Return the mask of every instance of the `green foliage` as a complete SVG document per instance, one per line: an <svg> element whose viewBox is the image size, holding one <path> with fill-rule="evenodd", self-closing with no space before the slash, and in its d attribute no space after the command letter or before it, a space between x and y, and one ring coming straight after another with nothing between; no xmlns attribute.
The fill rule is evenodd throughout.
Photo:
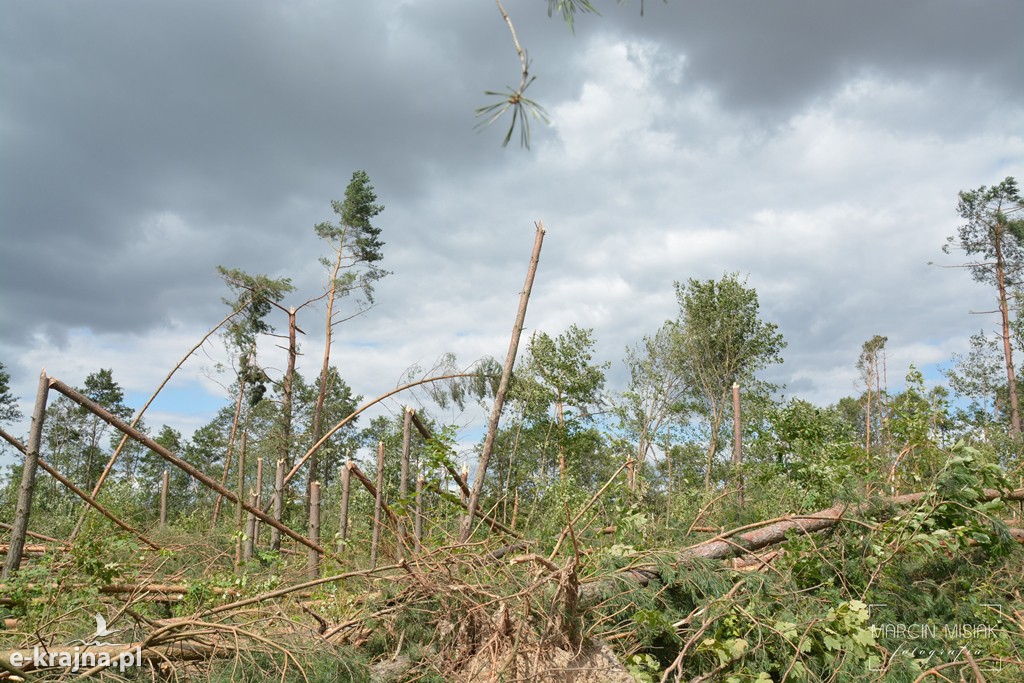
<svg viewBox="0 0 1024 683"><path fill-rule="evenodd" d="M1004 269L1004 280L1007 285L1018 285L1024 258L1024 220L1021 216L1024 206L1016 181L1013 177L1007 177L997 185L990 187L982 186L975 190L960 192L957 210L964 223L959 227L957 235L949 237L943 249L947 254L954 246L970 256L979 255L980 260L967 264L975 281L996 285L997 267Z"/></svg>
<svg viewBox="0 0 1024 683"><path fill-rule="evenodd" d="M760 320L758 298L755 290L746 286L736 273L727 274L719 281L689 279L686 284L676 283L676 293L680 309L679 324L682 330L681 359L689 380L697 386L703 400L711 404L735 382L745 384L760 370L772 364L783 362L780 353L786 346L777 325Z"/></svg>
<svg viewBox="0 0 1024 683"><path fill-rule="evenodd" d="M478 130L490 126L507 113L511 111L511 119L509 127L503 139L502 146L508 146L518 123L520 131L520 142L521 146L528 149L530 145L530 119L533 118L548 123L549 119L546 111L539 103L524 96L525 91L536 78L530 78L518 89L508 88L504 91L484 91L486 96L499 98L497 102L477 108L475 113L477 117L483 119L475 126Z"/></svg>
<svg viewBox="0 0 1024 683"><path fill-rule="evenodd" d="M625 663L627 670L638 683L655 683L660 679L660 675L662 668L660 662L650 654L636 654L628 657Z"/></svg>
<svg viewBox="0 0 1024 683"><path fill-rule="evenodd" d="M377 203L377 195L368 175L364 170L356 170L346 188L344 201L331 201L332 210L338 218L338 223L322 222L313 227L317 235L330 243L334 251L334 259L323 259L322 263L334 274L329 288L335 296L344 297L356 292L360 293L366 300L357 302L359 306L373 303L374 283L389 273L377 265L383 258L383 242L380 237L382 230L372 222L384 209L383 205Z"/></svg>
<svg viewBox="0 0 1024 683"><path fill-rule="evenodd" d="M426 440L424 444L421 466L425 472L433 472L442 477L440 473L448 468L455 469L456 465L455 459L456 451L457 428L453 425L445 425L441 429L433 431L430 439Z"/></svg>
<svg viewBox="0 0 1024 683"><path fill-rule="evenodd" d="M571 30L574 30L574 24L576 13L587 13L600 14L589 0L548 0L548 17L552 16L556 12L561 15L563 19Z"/></svg>
<svg viewBox="0 0 1024 683"><path fill-rule="evenodd" d="M801 509L818 509L830 506L837 496L852 482L857 480L863 469L863 451L855 442L855 435L849 423L837 408L821 408L799 399L792 399L786 403L773 407L767 416L772 432L764 438L774 441L774 456L776 467L765 466L764 477L769 478L778 474L780 469L798 490Z"/></svg>
<svg viewBox="0 0 1024 683"><path fill-rule="evenodd" d="M22 417L21 412L17 405L17 401L10 390L10 376L6 369L4 364L0 361L0 423L16 421Z"/></svg>
<svg viewBox="0 0 1024 683"><path fill-rule="evenodd" d="M137 543L133 540L99 528L99 522L87 526L77 539L70 552L71 558L78 575L88 577L101 586L125 580L134 573L135 565L139 550Z"/></svg>
<svg viewBox="0 0 1024 683"><path fill-rule="evenodd" d="M258 336L273 333L274 327L266 320L269 313L286 295L294 290L290 278L274 279L262 274L251 275L239 269L231 269L217 265L217 271L234 295L235 299L223 299L224 303L233 309L242 311L226 327L226 336L229 346L238 356L238 384L247 386L249 405L256 405L265 395L269 378L257 362L256 353Z"/></svg>

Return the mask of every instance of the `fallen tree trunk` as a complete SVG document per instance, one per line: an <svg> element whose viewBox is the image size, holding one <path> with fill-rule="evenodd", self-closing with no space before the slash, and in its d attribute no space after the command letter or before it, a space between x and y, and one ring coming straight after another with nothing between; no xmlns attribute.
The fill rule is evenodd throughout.
<svg viewBox="0 0 1024 683"><path fill-rule="evenodd" d="M27 544L23 546L21 554L26 557L33 556L37 557L43 555L48 551L48 547L44 545L34 544ZM10 544L0 544L0 554L7 554L10 549Z"/></svg>
<svg viewBox="0 0 1024 683"><path fill-rule="evenodd" d="M676 564L682 564L694 559L728 559L749 554L753 552L785 541L790 531L804 535L831 528L843 521L868 512L875 507L876 503L864 503L856 505L839 504L827 509L807 515L792 515L740 527L682 549L676 556ZM655 580L661 581L661 574L653 568L641 566L621 569L614 578L600 579L584 585L581 592L589 597L600 591L604 587L623 579L644 586ZM984 489L979 501L991 501L999 498L1016 501L1024 500L1024 489L1002 492L992 489ZM891 497L882 501L897 507L905 507L919 503L932 494L924 492Z"/></svg>
<svg viewBox="0 0 1024 683"><path fill-rule="evenodd" d="M157 665L166 662L181 662L205 660L214 657L225 657L234 655L234 650L224 642L207 643L195 639L167 644L146 645L142 642L112 645L53 647L46 648L20 649L0 651L0 668L25 672L46 668L60 668L75 672L99 666L103 668L115 668L121 671L150 663Z"/></svg>
<svg viewBox="0 0 1024 683"><path fill-rule="evenodd" d="M145 434L129 425L90 399L59 380L50 377L48 385L112 426L148 448L153 452L191 476L210 489L232 502L238 504L238 497L201 471L179 458ZM327 551L279 521L243 501L240 503L245 510L299 543L323 555L330 555Z"/></svg>
<svg viewBox="0 0 1024 683"><path fill-rule="evenodd" d="M137 530L133 528L115 516L88 494L62 475L40 457L37 465L82 499L90 506L96 509L117 525L135 536L155 550L160 550L160 547ZM27 457L28 450L20 441L0 428L0 436Z"/></svg>
<svg viewBox="0 0 1024 683"><path fill-rule="evenodd" d="M725 559L785 541L788 532L795 531L803 535L831 528L843 520L869 511L874 506L871 502L852 506L840 504L810 515L792 515L772 521L761 528L742 533L748 526L725 533L682 550L676 558L680 562L695 558L712 559ZM986 489L979 500L990 501L1000 497L1006 500L1024 500L1024 488L1005 493L992 489ZM901 507L917 504L931 493L912 493L885 499L890 504ZM760 526L764 523L751 526Z"/></svg>
<svg viewBox="0 0 1024 683"><path fill-rule="evenodd" d="M64 541L48 536L30 531L26 531L27 536L50 543L62 545L66 545ZM8 530L9 531L13 529L11 525L3 523L0 523L0 529ZM1 433L0 436L4 436Z"/></svg>

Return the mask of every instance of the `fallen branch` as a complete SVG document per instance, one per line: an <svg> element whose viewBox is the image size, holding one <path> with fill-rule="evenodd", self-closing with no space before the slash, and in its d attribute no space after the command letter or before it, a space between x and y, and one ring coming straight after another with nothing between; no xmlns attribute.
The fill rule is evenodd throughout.
<svg viewBox="0 0 1024 683"><path fill-rule="evenodd" d="M792 515L740 527L683 549L676 554L676 564L682 564L694 559L728 559L749 554L769 546L783 542L791 532L805 535L831 528L843 521L852 521L855 516L867 513L875 507L876 503L864 503L853 506L839 504L827 509L807 515ZM613 581L625 579L646 587L653 580L661 580L660 572L648 567L631 567L620 570L614 578L605 578L584 585L583 590L589 595L595 594ZM891 497L883 501L897 507L906 507L919 503L934 494L928 491ZM991 501L999 498L1018 501L1024 500L1024 489L1004 492L986 488L978 500Z"/></svg>

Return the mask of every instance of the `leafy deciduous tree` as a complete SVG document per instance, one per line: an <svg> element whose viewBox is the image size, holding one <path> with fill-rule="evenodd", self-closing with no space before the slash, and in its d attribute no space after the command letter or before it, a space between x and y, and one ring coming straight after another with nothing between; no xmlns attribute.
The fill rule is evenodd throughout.
<svg viewBox="0 0 1024 683"><path fill-rule="evenodd" d="M738 274L727 274L719 281L690 279L686 284L676 283L676 293L680 308L679 357L682 371L700 412L705 416L710 432L704 488L710 489L712 466L718 445L720 428L731 406L730 390L734 382L745 385L753 381L758 371L772 364L782 362L780 352L787 345L775 324L760 320L757 292L738 279Z"/></svg>
<svg viewBox="0 0 1024 683"><path fill-rule="evenodd" d="M567 447L573 431L581 424L589 420L594 408L598 407L601 400L600 393L605 381L604 371L609 363L598 365L592 363L594 342L592 330L580 328L574 324L555 338L543 332L534 335L530 342L524 359L514 378L511 392L513 399L522 399L526 416L530 421L547 423L554 432L558 455L559 478L564 479L567 472Z"/></svg>
<svg viewBox="0 0 1024 683"><path fill-rule="evenodd" d="M6 370L4 364L0 361L0 422L11 422L19 419L23 416L17 405L16 398L11 394L9 382L10 382L10 375Z"/></svg>

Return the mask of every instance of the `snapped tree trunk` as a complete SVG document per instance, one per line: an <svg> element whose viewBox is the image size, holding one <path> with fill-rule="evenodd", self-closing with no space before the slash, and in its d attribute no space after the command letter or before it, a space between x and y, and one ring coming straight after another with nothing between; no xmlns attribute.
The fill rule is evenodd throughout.
<svg viewBox="0 0 1024 683"><path fill-rule="evenodd" d="M320 524L320 483L313 481L310 486L309 531L309 538L315 544L319 544ZM307 574L309 579L314 580L318 578L320 573L319 553L311 548L307 549Z"/></svg>
<svg viewBox="0 0 1024 683"><path fill-rule="evenodd" d="M273 512L273 516L276 521L280 523L283 515L284 487L284 475L285 461L278 459L276 467L274 488L272 498ZM281 533L275 526L271 531L271 547L275 552L280 550L281 542Z"/></svg>
<svg viewBox="0 0 1024 683"><path fill-rule="evenodd" d="M371 569L376 568L381 532L381 512L383 504L384 449L384 444L382 440L378 444L378 450L376 480L376 490L373 523L371 546L370 565Z"/></svg>
<svg viewBox="0 0 1024 683"><path fill-rule="evenodd" d="M463 519L459 536L461 542L466 542L472 533L474 516L485 481L487 469L496 438L501 415L522 332L528 304L539 260L545 232L542 222L537 222L536 227L535 241L530 259L525 282L502 373L489 420L487 433L481 452L476 476L467 505L467 512Z"/></svg>
<svg viewBox="0 0 1024 683"><path fill-rule="evenodd" d="M351 460L346 460L345 466L342 470L341 475L342 495L339 526L339 530L338 551L341 552L347 539L350 492L350 483L353 464Z"/></svg>
<svg viewBox="0 0 1024 683"><path fill-rule="evenodd" d="M161 481L160 506L159 526L161 529L165 527L167 523L167 505L169 482L169 470L165 467Z"/></svg>
<svg viewBox="0 0 1024 683"><path fill-rule="evenodd" d="M401 457L400 481L399 488L399 501L405 501L408 491L409 463L411 445L412 409L406 407L404 411L403 432L403 439ZM406 536L405 522L400 520L398 527L398 536L400 539ZM403 551L402 544L398 542L397 549L397 558L399 561L403 559Z"/></svg>

